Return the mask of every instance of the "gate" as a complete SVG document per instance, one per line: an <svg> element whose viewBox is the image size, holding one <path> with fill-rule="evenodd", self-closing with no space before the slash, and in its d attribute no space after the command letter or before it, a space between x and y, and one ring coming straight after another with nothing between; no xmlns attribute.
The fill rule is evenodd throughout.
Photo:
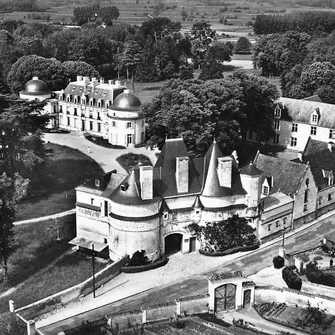
<svg viewBox="0 0 335 335"><path fill-rule="evenodd" d="M236 286L233 284L225 284L215 289L215 312L225 311L228 310L235 309L236 293Z"/></svg>
<svg viewBox="0 0 335 335"><path fill-rule="evenodd" d="M251 298L251 290L249 289L247 290L245 290L243 296L243 308L250 306Z"/></svg>

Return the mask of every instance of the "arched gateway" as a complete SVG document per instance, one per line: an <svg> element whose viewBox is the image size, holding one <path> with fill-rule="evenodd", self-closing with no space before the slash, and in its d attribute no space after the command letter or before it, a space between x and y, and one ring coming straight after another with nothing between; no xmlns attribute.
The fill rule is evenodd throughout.
<svg viewBox="0 0 335 335"><path fill-rule="evenodd" d="M165 255L169 255L182 251L182 245L183 235L179 233L174 233L165 237Z"/></svg>

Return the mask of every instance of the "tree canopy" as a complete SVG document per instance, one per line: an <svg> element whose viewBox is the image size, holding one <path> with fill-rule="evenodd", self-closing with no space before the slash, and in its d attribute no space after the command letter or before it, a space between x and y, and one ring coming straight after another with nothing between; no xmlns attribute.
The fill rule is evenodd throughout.
<svg viewBox="0 0 335 335"><path fill-rule="evenodd" d="M81 61L66 61L62 63L62 65L66 72L67 76L71 81L75 80L77 75L93 77L98 78L100 77L99 72L91 65L85 62Z"/></svg>
<svg viewBox="0 0 335 335"><path fill-rule="evenodd" d="M260 131L261 139L268 139L272 134L272 121L274 102L278 97L277 89L263 79L243 73L238 73L231 77L206 81L192 79L183 81L178 79L170 80L152 100L142 105L142 113L148 121L150 138L146 144L151 147L162 147L166 137L170 138L182 136L190 153L196 156L204 154L215 137L223 152L230 153L238 144L241 133L245 133L250 128Z"/></svg>

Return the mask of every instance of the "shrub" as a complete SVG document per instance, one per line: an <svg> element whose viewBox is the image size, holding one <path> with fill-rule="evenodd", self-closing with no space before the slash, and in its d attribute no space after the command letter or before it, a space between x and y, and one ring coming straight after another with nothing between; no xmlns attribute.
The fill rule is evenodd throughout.
<svg viewBox="0 0 335 335"><path fill-rule="evenodd" d="M323 271L319 270L317 266L317 262L311 262L306 265L306 269L304 271L308 280L313 283L318 284L324 285L332 287L335 287L335 278L332 274L324 273Z"/></svg>
<svg viewBox="0 0 335 335"><path fill-rule="evenodd" d="M283 267L284 265L284 258L278 255L279 256L277 256L273 258L273 262L274 268L279 269Z"/></svg>
<svg viewBox="0 0 335 335"><path fill-rule="evenodd" d="M283 279L286 283L289 288L301 291L302 281L298 274L294 271L297 269L293 266L294 267L285 267L282 271L282 277Z"/></svg>
<svg viewBox="0 0 335 335"><path fill-rule="evenodd" d="M141 250L140 252L139 250L135 252L131 258L128 264L128 266L139 266L146 265L150 263L150 261L146 255L145 257L145 250Z"/></svg>

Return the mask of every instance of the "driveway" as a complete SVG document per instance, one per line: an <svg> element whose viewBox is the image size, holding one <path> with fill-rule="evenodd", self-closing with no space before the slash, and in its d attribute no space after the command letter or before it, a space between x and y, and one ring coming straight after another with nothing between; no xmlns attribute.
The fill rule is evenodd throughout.
<svg viewBox="0 0 335 335"><path fill-rule="evenodd" d="M115 149L103 147L95 144L87 140L81 132L75 132L66 134L52 133L44 133L44 141L66 146L77 149L93 158L102 168L106 172L116 169L118 173L127 173L116 160L116 158L122 155L127 153L131 153L142 154L148 157L153 165L156 163L157 158L156 154L160 151L147 149L145 147L137 148L132 147L128 147L124 149Z"/></svg>

